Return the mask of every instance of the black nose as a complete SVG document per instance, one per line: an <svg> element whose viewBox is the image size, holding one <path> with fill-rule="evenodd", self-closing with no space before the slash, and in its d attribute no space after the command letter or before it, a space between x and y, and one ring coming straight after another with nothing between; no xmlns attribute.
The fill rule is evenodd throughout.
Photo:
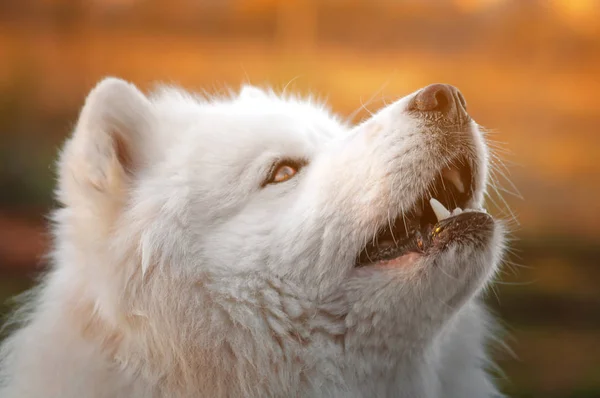
<svg viewBox="0 0 600 398"><path fill-rule="evenodd" d="M412 102L409 106L409 110L420 112L437 112L441 113L451 120L457 122L468 118L468 114L466 110L466 101L458 89L450 85L437 83L427 86L418 92Z"/></svg>

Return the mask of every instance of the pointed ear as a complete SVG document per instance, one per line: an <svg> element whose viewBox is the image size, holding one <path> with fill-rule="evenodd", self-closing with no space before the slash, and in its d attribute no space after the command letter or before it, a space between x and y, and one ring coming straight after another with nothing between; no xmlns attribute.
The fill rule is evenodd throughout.
<svg viewBox="0 0 600 398"><path fill-rule="evenodd" d="M151 130L153 119L152 105L145 95L133 85L122 80L114 78L105 78L88 95L71 139L66 143L59 162L59 184L58 197L66 206L86 206L89 210L102 211L102 206L120 204L128 188L138 172L143 169L153 152L152 147Z"/></svg>

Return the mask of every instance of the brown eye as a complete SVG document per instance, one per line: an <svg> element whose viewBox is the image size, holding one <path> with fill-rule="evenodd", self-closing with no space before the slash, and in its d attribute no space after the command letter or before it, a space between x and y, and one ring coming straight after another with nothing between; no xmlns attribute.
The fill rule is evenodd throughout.
<svg viewBox="0 0 600 398"><path fill-rule="evenodd" d="M287 164L283 164L276 168L271 179L270 183L278 183L283 182L293 177L297 173L297 169Z"/></svg>
<svg viewBox="0 0 600 398"><path fill-rule="evenodd" d="M300 169L306 165L307 161L303 159L298 160L290 159L283 159L273 164L267 177L260 186L263 187L270 184L275 184L284 182L290 179L296 175Z"/></svg>

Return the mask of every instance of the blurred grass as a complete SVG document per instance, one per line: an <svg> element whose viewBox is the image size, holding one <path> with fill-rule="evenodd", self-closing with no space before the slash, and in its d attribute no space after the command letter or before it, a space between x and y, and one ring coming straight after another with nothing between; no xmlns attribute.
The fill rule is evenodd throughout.
<svg viewBox="0 0 600 398"><path fill-rule="evenodd" d="M505 391L514 397L600 397L600 298L598 293L600 246L593 240L570 236L549 236L523 235L513 245L515 254L508 256L515 263L505 265L500 279L494 286L494 291L488 294L488 302L507 330L506 343L516 354L516 358L505 354L498 363L506 372Z"/></svg>

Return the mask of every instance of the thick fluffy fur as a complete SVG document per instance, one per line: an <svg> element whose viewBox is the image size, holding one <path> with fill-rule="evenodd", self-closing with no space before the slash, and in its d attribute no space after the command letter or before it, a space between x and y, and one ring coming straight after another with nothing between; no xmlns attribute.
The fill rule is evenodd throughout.
<svg viewBox="0 0 600 398"><path fill-rule="evenodd" d="M61 152L57 195L62 207L54 213L54 245L52 267L32 300L21 326L2 345L0 394L3 398L259 397L489 397L498 395L486 371L485 345L488 318L477 297L495 271L502 252L503 232L499 224L482 236L480 245L457 242L434 256L413 256L404 267L354 267L355 256L382 223L411 207L426 185L457 151L468 153L477 165L472 208L481 207L487 176L487 149L474 121L460 140L451 140L405 110L414 93L388 106L358 127L346 126L320 106L295 97L283 97L249 86L231 98L205 99L167 87L148 97L124 80L105 79L89 94L73 135ZM278 158L304 159L308 164L293 178L281 184L263 184L271 164Z"/></svg>

